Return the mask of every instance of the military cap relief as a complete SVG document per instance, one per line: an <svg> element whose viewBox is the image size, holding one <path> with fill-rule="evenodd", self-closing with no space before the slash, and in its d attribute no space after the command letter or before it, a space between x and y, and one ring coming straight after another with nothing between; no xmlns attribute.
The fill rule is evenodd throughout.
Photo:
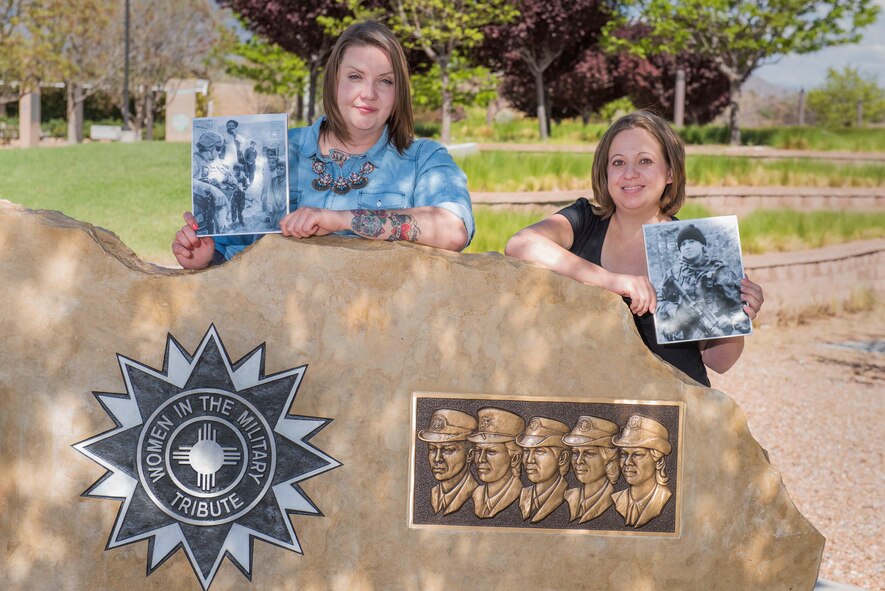
<svg viewBox="0 0 885 591"><path fill-rule="evenodd" d="M562 422L543 417L532 417L526 430L517 440L517 444L523 448L522 459L527 478L532 484L522 489L520 496L520 507L524 519L530 519L534 523L543 520L560 506L564 501L564 496L567 484L564 478L569 469L569 452L563 441L563 436L569 432L569 427Z"/></svg>
<svg viewBox="0 0 885 591"><path fill-rule="evenodd" d="M581 416L572 430L563 438L563 442L571 448L571 461L574 474L581 486L567 490L565 494L570 510L570 519L583 523L600 516L604 512L613 504L614 484L618 481L620 474L617 449L612 442L612 437L619 432L617 424L604 419L588 416Z"/></svg>
<svg viewBox="0 0 885 591"><path fill-rule="evenodd" d="M614 445L620 448L621 471L630 487L613 495L617 511L625 518L625 524L638 528L660 514L663 507L672 495L667 486L669 479L666 473L663 458L672 450L667 429L659 423L649 418L633 415L629 419L620 434L613 439Z"/></svg>
<svg viewBox="0 0 885 591"><path fill-rule="evenodd" d="M475 418L460 411L448 409L438 409L433 415L428 428L418 432L418 438L428 443L428 462L434 478L440 483L432 489L430 501L434 511L448 514L458 510L469 499L478 485L470 472L470 464L473 460L473 448L467 437L476 431L477 423Z"/></svg>
<svg viewBox="0 0 885 591"><path fill-rule="evenodd" d="M482 484L473 493L472 498L475 516L485 519L492 517L509 506L519 498L522 487L520 478L522 457L521 449L516 443L516 439L525 429L525 421L519 415L499 408L483 408L478 411L478 431L467 438L475 447L475 468Z"/></svg>
<svg viewBox="0 0 885 591"><path fill-rule="evenodd" d="M680 403L647 403L592 400L586 403L564 399L511 400L480 396L451 395L415 396L416 414L425 428L414 427L415 454L413 458L411 524L415 525L560 529L592 532L649 533L678 534L678 447L682 408Z"/></svg>

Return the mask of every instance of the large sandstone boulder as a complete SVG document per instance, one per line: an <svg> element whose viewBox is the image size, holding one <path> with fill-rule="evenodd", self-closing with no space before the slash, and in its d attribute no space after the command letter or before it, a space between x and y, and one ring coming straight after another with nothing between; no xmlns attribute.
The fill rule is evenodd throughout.
<svg viewBox="0 0 885 591"><path fill-rule="evenodd" d="M812 589L825 540L792 504L780 476L749 432L744 414L728 395L697 385L653 356L641 343L626 308L616 296L496 254L459 255L422 247L339 238L298 241L270 235L232 263L200 272L173 271L141 262L110 233L51 212L34 212L0 201L0 511L0 587L7 589L200 589L241 589L253 586L263 589ZM415 480L427 477L425 444L415 431L436 429L416 405L418 393L502 404L511 399L575 404L631 401L633 410L647 401L667 402L679 409L679 432L672 432L671 520L663 532L623 526L615 512L605 531L570 526L452 521L452 527L415 526L428 502ZM141 489L166 483L148 449L153 436L158 449L187 429L184 390L217 396L213 430L201 431L198 445L220 450L223 435L239 440L202 473L225 478L222 463L235 465L253 442L255 429L276 441L279 464L272 484L264 471L233 477L256 483L223 508L194 502L189 510L197 524L176 524L175 508L158 511ZM200 512L238 512L245 497L272 485L280 506L263 504L263 524L250 516L209 527L199 524ZM166 466L198 462L182 446L170 450ZM279 401L263 428L250 419L273 397Z"/></svg>

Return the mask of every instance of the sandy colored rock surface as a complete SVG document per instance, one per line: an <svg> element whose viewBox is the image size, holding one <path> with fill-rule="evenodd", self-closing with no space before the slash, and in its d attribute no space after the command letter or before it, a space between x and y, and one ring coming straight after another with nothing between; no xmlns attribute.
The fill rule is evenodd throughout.
<svg viewBox="0 0 885 591"><path fill-rule="evenodd" d="M722 376L711 375L712 385L733 396L748 416L750 430L769 454L772 464L778 467L796 507L827 537L820 578L851 584L871 591L885 589L885 422L885 308L881 303L876 309L860 313L810 318L805 324L790 326L761 326L749 339L739 364ZM879 343L878 353L834 346L843 342Z"/></svg>
<svg viewBox="0 0 885 591"><path fill-rule="evenodd" d="M749 433L744 412L726 395L690 384L648 353L619 297L499 255L460 255L409 245L331 238L299 242L270 235L234 263L203 272L175 272L143 265L109 235L56 215L40 216L0 203L0 334L0 472L0 587L5 589L108 588L196 589L198 584L183 552L177 551L146 579L147 541L104 550L120 503L79 497L104 471L70 445L114 427L90 392L124 392L117 353L153 368L162 368L169 333L191 353L214 324L234 363L265 343L267 375L308 363L292 412L334 420L310 441L344 465L301 484L325 516L293 515L292 522L304 551L302 556L256 541L253 584L261 589L411 589L434 590L494 588L568 589L811 589L816 577L824 539L794 507L775 468ZM678 496L681 516L679 537L568 535L562 533L430 530L407 528L411 394L420 391L521 396L679 401L685 406ZM211 588L240 590L246 584L242 574L225 559Z"/></svg>

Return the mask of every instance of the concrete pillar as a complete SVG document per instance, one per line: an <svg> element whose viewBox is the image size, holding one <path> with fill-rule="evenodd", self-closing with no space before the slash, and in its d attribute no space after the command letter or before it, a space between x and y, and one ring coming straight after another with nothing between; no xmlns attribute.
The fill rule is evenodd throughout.
<svg viewBox="0 0 885 591"><path fill-rule="evenodd" d="M39 146L41 136L40 121L41 113L40 96L39 91L30 93L24 94L19 101L19 135L21 147L34 147Z"/></svg>
<svg viewBox="0 0 885 591"><path fill-rule="evenodd" d="M806 97L805 93L804 89L800 89L799 98L799 107L798 126L805 126L805 113Z"/></svg>
<svg viewBox="0 0 885 591"><path fill-rule="evenodd" d="M681 128L684 124L685 102L685 93L686 89L685 72L682 68L676 70L676 80L674 106L674 125Z"/></svg>
<svg viewBox="0 0 885 591"><path fill-rule="evenodd" d="M166 141L175 142L190 142L192 137L192 120L196 115L196 93L205 86L204 82L194 79L187 79L183 80L173 79L168 82L165 89L166 95Z"/></svg>

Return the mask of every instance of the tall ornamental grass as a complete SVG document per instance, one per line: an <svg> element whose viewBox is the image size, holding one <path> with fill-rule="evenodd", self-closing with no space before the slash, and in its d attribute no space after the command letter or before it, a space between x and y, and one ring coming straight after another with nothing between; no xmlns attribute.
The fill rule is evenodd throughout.
<svg viewBox="0 0 885 591"><path fill-rule="evenodd" d="M872 187L885 186L885 163L835 160L799 159L761 159L757 158L690 155L685 163L688 185L715 186L790 186L829 187ZM467 174L471 191L543 191L589 189L592 184L591 168L594 155L590 153L571 153L565 152L533 153L484 151L480 153L456 159Z"/></svg>
<svg viewBox="0 0 885 591"><path fill-rule="evenodd" d="M775 251L785 251L809 248L818 248L845 242L885 237L885 213L876 212L828 211L813 211L800 213L794 210L780 209L776 210L756 210L740 220L740 231L743 251L753 254Z"/></svg>
<svg viewBox="0 0 885 591"><path fill-rule="evenodd" d="M742 250L747 254L817 248L835 244L866 239L885 238L885 213L838 211L823 211L801 212L793 210L780 209L776 210L757 210L742 218L739 222ZM526 208L522 206L476 206L474 210L477 228L476 237L466 252L503 252L507 240L516 232L556 212L561 206L546 208ZM688 202L676 216L682 220L710 217L712 213L705 207Z"/></svg>
<svg viewBox="0 0 885 591"><path fill-rule="evenodd" d="M789 126L791 127L741 128L741 144L748 146L763 146L782 149L864 152L885 151L885 131L881 128L861 128L831 129L803 126ZM729 140L729 129L725 126L707 125L703 126L688 126L677 130L687 144L727 144Z"/></svg>
<svg viewBox="0 0 885 591"><path fill-rule="evenodd" d="M806 150L880 152L885 151L885 129L878 127L828 129L808 126L779 126L781 127L741 128L741 144L748 146L764 146L773 148ZM464 112L465 118L452 124L453 141L458 142L472 141L484 143L499 142L534 143L541 142L537 120L511 110L500 111L489 124L485 108L467 108ZM607 115L585 125L577 118L554 121L550 127L550 137L547 143L560 144L596 144L613 121L624 109ZM730 135L727 125L689 125L676 130L688 144L728 144ZM423 137L439 137L439 124L430 113L421 116L417 126L418 134Z"/></svg>

